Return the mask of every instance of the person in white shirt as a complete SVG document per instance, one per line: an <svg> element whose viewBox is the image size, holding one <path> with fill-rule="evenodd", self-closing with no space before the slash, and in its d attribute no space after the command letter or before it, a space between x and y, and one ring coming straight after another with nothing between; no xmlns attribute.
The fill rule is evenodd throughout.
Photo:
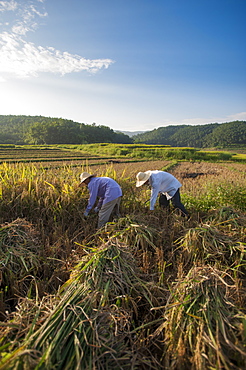
<svg viewBox="0 0 246 370"><path fill-rule="evenodd" d="M189 215L187 211L181 201L180 192L179 190L182 185L173 175L167 172L163 171L156 170L150 171L151 170L144 172L139 172L136 176L137 180L136 187L140 187L144 184L150 185L151 187L150 210L154 210L154 209L158 194L160 194L159 203L161 207L169 207L171 201L175 209L179 209L182 216L189 218Z"/></svg>

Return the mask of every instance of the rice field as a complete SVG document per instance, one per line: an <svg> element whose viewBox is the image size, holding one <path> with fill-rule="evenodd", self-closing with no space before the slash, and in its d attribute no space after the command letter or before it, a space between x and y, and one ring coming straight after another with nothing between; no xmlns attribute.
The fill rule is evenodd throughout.
<svg viewBox="0 0 246 370"><path fill-rule="evenodd" d="M45 161L25 163L18 161L12 163L3 161L0 165L0 333L0 369L91 370L131 369L216 370L246 369L246 281L245 274L246 252L246 166L242 163L222 162L218 163L157 160L137 161L114 158L110 161L104 158L92 159L81 158L81 160L63 161L56 167ZM84 171L117 179L123 190L120 218L112 220L100 230L96 230L97 216L93 214L86 220L83 215L88 197L87 189L79 188L79 174ZM149 211L149 188L135 188L136 172L158 169L170 171L182 182L181 197L191 216L191 220L185 220L173 210L169 213L156 205L155 211Z"/></svg>

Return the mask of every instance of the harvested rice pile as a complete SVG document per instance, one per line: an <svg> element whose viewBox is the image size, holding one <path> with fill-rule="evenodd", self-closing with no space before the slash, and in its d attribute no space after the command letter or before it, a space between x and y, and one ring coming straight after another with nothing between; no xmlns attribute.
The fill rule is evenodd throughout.
<svg viewBox="0 0 246 370"><path fill-rule="evenodd" d="M29 333L19 346L12 342L12 354L3 357L1 369L10 369L27 367L29 369L86 369L128 369L143 366L149 370L157 361L145 348L141 348L138 336L142 323L154 320L155 314L150 312L150 308L163 303L163 294L162 290L143 280L129 248L121 243L110 241L108 243L87 251L88 253L73 270L70 278L61 288L57 295L53 299L54 306L50 313L48 311L41 327L31 328Z"/></svg>
<svg viewBox="0 0 246 370"><path fill-rule="evenodd" d="M40 246L38 237L38 233L30 223L24 219L19 218L10 223L2 224L0 227L0 259L1 263L0 268L0 280L1 302L1 314L4 316L5 309L11 309L17 297L22 297L26 296L31 286L34 279L41 267L40 260Z"/></svg>
<svg viewBox="0 0 246 370"><path fill-rule="evenodd" d="M30 299L26 298L21 299L7 322L2 323L0 370L26 369L31 370L119 370L148 369L183 370L241 370L246 368L246 316L245 307L246 295L244 286L245 282L246 249L244 241L245 217L230 210L226 209L212 212L205 221L190 224L190 228L176 216L170 216L168 221L179 236L174 243L174 235L170 233L169 247L167 238L169 234L155 229L126 217L108 224L87 239L74 250L74 263L70 260L71 273L69 278L54 294Z"/></svg>
<svg viewBox="0 0 246 370"><path fill-rule="evenodd" d="M161 369L194 369L198 370L211 369L225 369L229 370L236 369L240 370L246 368L246 353L245 349L246 337L245 329L246 317L235 304L236 286L233 278L230 272L222 271L210 266L203 267L193 267L186 276L182 276L173 285L168 303L163 309L163 321L151 338L158 348L163 345L163 361Z"/></svg>

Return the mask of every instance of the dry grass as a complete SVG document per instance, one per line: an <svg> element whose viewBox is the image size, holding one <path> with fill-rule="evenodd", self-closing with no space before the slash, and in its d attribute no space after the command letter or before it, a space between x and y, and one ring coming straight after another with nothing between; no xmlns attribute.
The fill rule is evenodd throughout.
<svg viewBox="0 0 246 370"><path fill-rule="evenodd" d="M235 285L232 276L225 271L218 270L210 266L203 267L192 267L188 274L180 277L173 285L170 290L171 294L167 304L164 308L163 313L163 322L156 330L153 334L152 339L153 342L160 341L155 344L159 347L163 345L163 358L162 369L194 369L198 370L211 369L224 369L228 370L245 368L246 364L246 353L244 344L246 339L244 328L246 317L236 306L234 299L236 286Z"/></svg>
<svg viewBox="0 0 246 370"><path fill-rule="evenodd" d="M2 360L0 369L28 369L93 369L191 369L195 370L228 369L241 369L245 367L245 304L246 300L245 259L246 228L244 206L245 166L236 164L180 163L170 170L182 183L181 196L191 214L191 220L187 221L173 211L169 214L157 206L154 212L149 211L149 188L135 188L136 172L164 168L169 163L165 161L153 161L134 163L95 164L87 161L78 166L65 164L58 169L19 164L0 164L1 188L0 216L4 234L8 230L5 252L13 251L9 260L14 262L11 270L24 271L24 276L31 275L36 277L11 308L7 306L6 293L2 284L2 309L4 316L1 326L2 339L0 345ZM84 171L114 177L121 185L124 194L121 205L122 218L113 220L100 230L96 230L97 216L93 214L85 220L83 214L88 198L87 189L78 188L79 174ZM15 250L23 250L23 258L19 259L20 267L13 258ZM4 287L15 284L6 283L7 272L6 263L2 266L5 276ZM39 230L34 240L30 239L29 230ZM27 228L22 233L20 218ZM27 253L33 253L30 258L26 261ZM9 289L8 299L14 298Z"/></svg>
<svg viewBox="0 0 246 370"><path fill-rule="evenodd" d="M1 225L0 230L0 258L1 262L0 269L0 283L1 291L0 314L4 318L6 310L11 310L16 303L18 297L24 297L29 294L32 294L29 292L36 289L36 278L41 271L42 249L40 250L39 234L31 224L25 220L21 219L14 220L15 221Z"/></svg>
<svg viewBox="0 0 246 370"><path fill-rule="evenodd" d="M193 196L195 196L201 192L205 192L208 186L212 181L214 185L218 184L219 185L225 183L237 186L240 185L245 186L246 182L245 164L233 163L228 164L226 163L213 163L213 164L205 162L198 163L184 162L180 162L178 166L177 166L172 170L172 174L178 178L181 182L183 186L182 189L183 192L192 192ZM187 177L188 174L197 174L197 177Z"/></svg>
<svg viewBox="0 0 246 370"><path fill-rule="evenodd" d="M70 278L62 287L53 300L53 308L51 312L47 312L46 318L37 330L31 329L33 333L28 335L17 349L13 349L11 356L3 356L1 369L8 368L22 367L24 363L30 368L51 369L99 369L110 369L114 367L124 369L129 369L143 365L151 367L151 357L147 359L140 351L134 352L135 334L131 330L137 326L140 319L144 321L144 316L150 317L149 309L161 302L163 294L150 284L141 279L139 272L129 248L121 243L111 241L106 244L103 244L86 254L72 272ZM154 289L155 295L151 293Z"/></svg>

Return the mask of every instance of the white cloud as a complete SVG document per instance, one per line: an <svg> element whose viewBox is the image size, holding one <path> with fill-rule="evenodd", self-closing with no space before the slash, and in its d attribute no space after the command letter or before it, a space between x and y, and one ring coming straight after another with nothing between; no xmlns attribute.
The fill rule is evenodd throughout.
<svg viewBox="0 0 246 370"><path fill-rule="evenodd" d="M4 24L5 27L9 25L9 29L0 34L0 82L9 78L27 78L33 76L37 76L41 73L51 73L63 75L70 73L85 71L91 73L95 73L103 68L107 68L114 62L110 59L97 59L93 60L87 59L78 55L71 54L66 51L62 51L58 50L53 47L47 47L37 46L30 42L26 41L26 36L29 31L34 31L38 26L38 19L46 17L47 15L42 6L42 10L38 8L44 0L35 0L27 2L17 1L0 1L0 12L12 11L17 16L11 24L6 21Z"/></svg>
<svg viewBox="0 0 246 370"><path fill-rule="evenodd" d="M228 116L228 121L234 121L239 120L237 121L246 120L246 112L240 112L242 113L238 113Z"/></svg>
<svg viewBox="0 0 246 370"><path fill-rule="evenodd" d="M25 25L26 24L19 23L15 25L12 28L13 33L16 34L21 35L25 35L29 30L30 32L30 28Z"/></svg>
<svg viewBox="0 0 246 370"><path fill-rule="evenodd" d="M0 12L8 11L12 11L16 10L16 9L18 5L16 1L12 0L8 1L0 1Z"/></svg>
<svg viewBox="0 0 246 370"><path fill-rule="evenodd" d="M48 13L43 10L43 12L39 11L33 4L28 4L28 3L18 8L19 9L19 13L20 19L16 20L16 22L13 26L12 28L12 32L21 35L25 35L28 31L33 31L38 28L38 22L39 18L44 18L48 16Z"/></svg>
<svg viewBox="0 0 246 370"><path fill-rule="evenodd" d="M5 76L21 78L24 78L32 76L38 76L39 73L48 72L63 75L74 72L87 71L91 73L94 73L103 68L107 68L114 62L109 59L98 59L92 60L86 59L77 55L73 55L67 52L62 52L51 47L45 48L40 46L36 47L33 43L28 43L8 33L0 34L0 75Z"/></svg>
<svg viewBox="0 0 246 370"><path fill-rule="evenodd" d="M0 1L0 12L5 13L5 17L10 17L12 23L6 22L5 25L11 25L11 31L17 34L21 34L22 35L28 32L36 29L38 25L38 20L47 16L47 13L41 5L42 1L38 0L20 0L16 1L12 0L10 1Z"/></svg>

